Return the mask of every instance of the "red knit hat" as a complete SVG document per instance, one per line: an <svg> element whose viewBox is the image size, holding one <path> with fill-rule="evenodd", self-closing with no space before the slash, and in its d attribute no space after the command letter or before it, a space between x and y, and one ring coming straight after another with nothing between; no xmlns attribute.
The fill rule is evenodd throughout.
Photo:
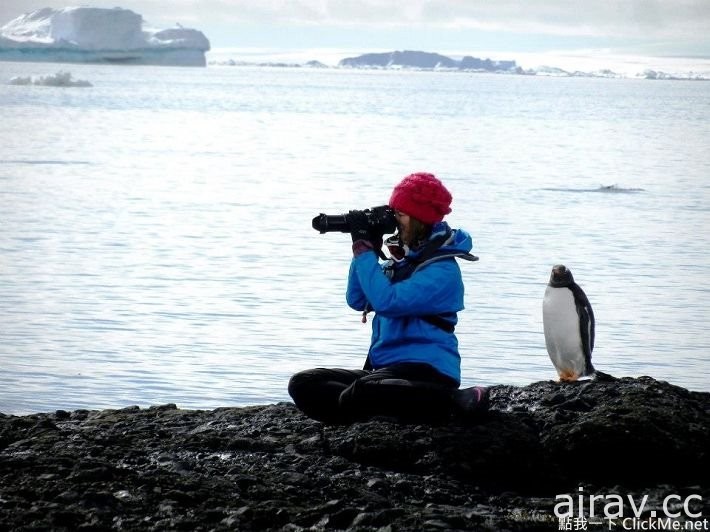
<svg viewBox="0 0 710 532"><path fill-rule="evenodd" d="M389 201L389 205L392 209L400 211L429 225L442 221L445 215L451 212L450 204L452 200L452 196L442 183L431 173L415 173L405 177L394 189Z"/></svg>

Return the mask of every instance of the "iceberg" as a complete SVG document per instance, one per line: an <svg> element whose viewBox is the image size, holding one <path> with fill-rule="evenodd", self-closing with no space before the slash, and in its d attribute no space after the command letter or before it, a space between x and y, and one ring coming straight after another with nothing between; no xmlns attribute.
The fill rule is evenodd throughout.
<svg viewBox="0 0 710 532"><path fill-rule="evenodd" d="M149 65L206 66L205 52L210 50L210 42L201 31L180 27L161 29L149 28L141 15L128 9L120 8L65 7L60 9L46 8L25 14L0 27L0 61L25 61Z"/></svg>

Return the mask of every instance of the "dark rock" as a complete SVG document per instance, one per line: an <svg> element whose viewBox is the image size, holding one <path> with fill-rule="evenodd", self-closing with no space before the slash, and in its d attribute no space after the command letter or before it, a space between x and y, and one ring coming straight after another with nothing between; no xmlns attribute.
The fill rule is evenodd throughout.
<svg viewBox="0 0 710 532"><path fill-rule="evenodd" d="M701 495L700 510L707 516L710 494L705 477L710 465L710 393L693 392L646 377L617 379L610 378L569 384L541 382L524 387L496 386L491 391L491 412L476 425L454 423L435 426L399 423L382 419L345 426L324 426L305 417L291 403L207 411L180 410L174 405L116 410L63 412L17 417L0 415L0 530L305 530L556 530L555 494L578 494L579 486L588 494L648 495L647 512L662 512L666 494Z"/></svg>
<svg viewBox="0 0 710 532"><path fill-rule="evenodd" d="M56 419L61 420L69 419L71 417L71 413L68 412L63 410L56 410L55 415Z"/></svg>

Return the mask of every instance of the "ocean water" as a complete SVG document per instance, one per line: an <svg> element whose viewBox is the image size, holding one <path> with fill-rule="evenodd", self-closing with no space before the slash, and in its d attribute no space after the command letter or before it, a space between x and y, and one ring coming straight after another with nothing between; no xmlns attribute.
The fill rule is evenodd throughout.
<svg viewBox="0 0 710 532"><path fill-rule="evenodd" d="M710 341L708 337L710 282L710 83L696 82L501 76L479 74L225 67L185 68L0 63L0 412L16 414L59 409L108 408L173 402L184 408L210 408L284 401L290 374L314 366L361 367L369 344L370 326L344 304L344 289L351 253L347 234L319 234L310 227L313 216L386 203L393 185L413 170L435 172L455 197L449 222L472 233L479 263L462 263L467 302L457 330L462 356L463 384L519 384L556 378L544 346L541 305L551 266L564 262L587 293L596 314L596 346L593 359L597 369L619 376L648 375L696 390L710 390ZM8 85L9 77L51 75L61 68L94 84L88 89Z"/></svg>

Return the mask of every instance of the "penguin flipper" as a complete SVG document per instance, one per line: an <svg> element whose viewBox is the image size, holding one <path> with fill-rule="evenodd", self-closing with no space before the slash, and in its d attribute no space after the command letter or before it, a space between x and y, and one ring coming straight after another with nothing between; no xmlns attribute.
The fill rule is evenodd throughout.
<svg viewBox="0 0 710 532"><path fill-rule="evenodd" d="M583 376L589 376L595 372L591 359L595 338L595 317L590 303L585 293L580 286L574 283L569 287L573 294L580 325L580 334L582 341L582 347L585 359L585 370Z"/></svg>

